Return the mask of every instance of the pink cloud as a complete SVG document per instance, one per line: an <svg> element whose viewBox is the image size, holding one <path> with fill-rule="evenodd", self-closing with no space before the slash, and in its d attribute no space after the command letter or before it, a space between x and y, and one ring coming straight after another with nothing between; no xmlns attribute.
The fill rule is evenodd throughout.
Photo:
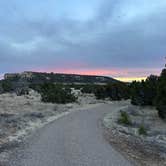
<svg viewBox="0 0 166 166"><path fill-rule="evenodd" d="M123 81L140 80L144 79L151 74L159 75L162 69L160 68L90 68L84 64L80 63L78 64L69 64L62 68L57 67L55 68L43 68L39 69L39 68L34 69L30 69L33 71L40 72L46 72L51 73L49 72L60 73L73 74L90 75L97 75L114 77L115 78ZM1 73L0 75L0 79L3 79L3 75ZM72 67L67 67L70 66Z"/></svg>
<svg viewBox="0 0 166 166"><path fill-rule="evenodd" d="M158 75L161 71L161 69L159 68L154 69L150 68L123 68L125 69L119 68L110 68L112 69L104 68L83 68L81 69L76 67L72 68L69 68L65 67L63 68L53 68L41 69L37 69L34 71L45 72L63 73L72 74L90 75L96 75L107 76L123 78L130 78L135 77L133 78L140 77L146 77L152 74Z"/></svg>

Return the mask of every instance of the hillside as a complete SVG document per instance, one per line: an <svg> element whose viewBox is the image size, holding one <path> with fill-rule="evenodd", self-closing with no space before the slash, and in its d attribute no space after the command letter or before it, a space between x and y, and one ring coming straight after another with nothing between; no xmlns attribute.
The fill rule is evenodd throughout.
<svg viewBox="0 0 166 166"><path fill-rule="evenodd" d="M71 74L52 73L48 73L30 72L24 72L22 73L8 73L4 75L4 79L6 80L15 81L19 81L33 83L53 82L56 83L76 83L85 84L90 83L99 84L103 84L111 82L115 82L118 81L110 77L100 76L81 75Z"/></svg>

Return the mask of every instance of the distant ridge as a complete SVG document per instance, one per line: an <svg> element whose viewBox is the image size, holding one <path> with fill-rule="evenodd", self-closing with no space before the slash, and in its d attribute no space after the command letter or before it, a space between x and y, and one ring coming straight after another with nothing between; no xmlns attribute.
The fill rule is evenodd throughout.
<svg viewBox="0 0 166 166"><path fill-rule="evenodd" d="M105 84L113 82L119 82L119 81L110 77L103 76L89 75L72 74L56 73L51 73L37 72L29 71L25 71L21 73L8 73L4 75L4 79L6 80L10 80L15 82L19 81L20 82L34 83L34 84L46 82L61 83L85 84L91 83L92 84Z"/></svg>

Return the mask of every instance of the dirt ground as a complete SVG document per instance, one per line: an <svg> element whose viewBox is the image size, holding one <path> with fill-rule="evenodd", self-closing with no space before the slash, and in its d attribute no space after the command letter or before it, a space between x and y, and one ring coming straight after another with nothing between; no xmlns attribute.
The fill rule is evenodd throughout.
<svg viewBox="0 0 166 166"><path fill-rule="evenodd" d="M122 101L123 105L123 106L111 111L111 113L109 114L104 118L103 125L105 129L105 134L106 138L111 144L115 146L115 148L122 152L125 156L137 161L138 165L145 166L162 166L166 165L166 122L162 121L158 116L157 111L155 108L151 107L140 107L134 106L130 104L130 101ZM123 124L119 124L118 120L122 111L127 113L130 119L131 119L132 125L128 126ZM147 134L145 135L141 135L139 134L139 130L140 126L144 126L146 130Z"/></svg>
<svg viewBox="0 0 166 166"><path fill-rule="evenodd" d="M145 166L162 166L166 165L166 122L163 121L158 117L157 112L153 107L140 107L132 106L129 101L121 101L119 102L109 102L115 105L115 109L105 116L103 123L106 138L113 146L127 157L136 161L137 161L138 165ZM67 115L72 112L91 107L93 107L104 102L102 101L96 100L94 96L89 94L79 94L77 103L65 104L66 105L47 103L42 103L40 95L36 91L31 90L29 95L22 96L18 96L15 94L11 94L9 93L0 95L0 161L4 161L8 159L10 149L29 135L33 131L63 116ZM132 122L132 126L126 126L118 123L118 119L121 111L126 112L129 116ZM144 126L147 132L146 136L139 135L138 130L141 124Z"/></svg>
<svg viewBox="0 0 166 166"><path fill-rule="evenodd" d="M94 96L89 94L83 95L85 94L79 94L78 100L76 103L66 104L59 104L45 103L41 102L41 95L36 92L32 90L31 90L29 94L30 95L18 96L13 93L14 94L9 93L3 94L0 95L0 161L7 160L8 154L11 148L28 136L30 133L38 128L40 128L49 123L53 121L74 111L77 111L81 109L86 108L92 107L98 104L100 104L100 102L96 100Z"/></svg>

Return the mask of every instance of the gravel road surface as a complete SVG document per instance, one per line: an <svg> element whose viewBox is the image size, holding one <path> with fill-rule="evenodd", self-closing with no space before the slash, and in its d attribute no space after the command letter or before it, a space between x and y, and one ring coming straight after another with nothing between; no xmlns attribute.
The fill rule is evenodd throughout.
<svg viewBox="0 0 166 166"><path fill-rule="evenodd" d="M104 117L105 114L110 112L112 108L113 109L117 108L118 105L114 104L102 104L102 105L86 110L77 111L72 113L57 120L41 129L40 129L27 139L24 146L18 148L15 153L10 160L10 166L131 166L130 162L126 160L123 156L113 149L108 142L104 139L100 120Z"/></svg>

